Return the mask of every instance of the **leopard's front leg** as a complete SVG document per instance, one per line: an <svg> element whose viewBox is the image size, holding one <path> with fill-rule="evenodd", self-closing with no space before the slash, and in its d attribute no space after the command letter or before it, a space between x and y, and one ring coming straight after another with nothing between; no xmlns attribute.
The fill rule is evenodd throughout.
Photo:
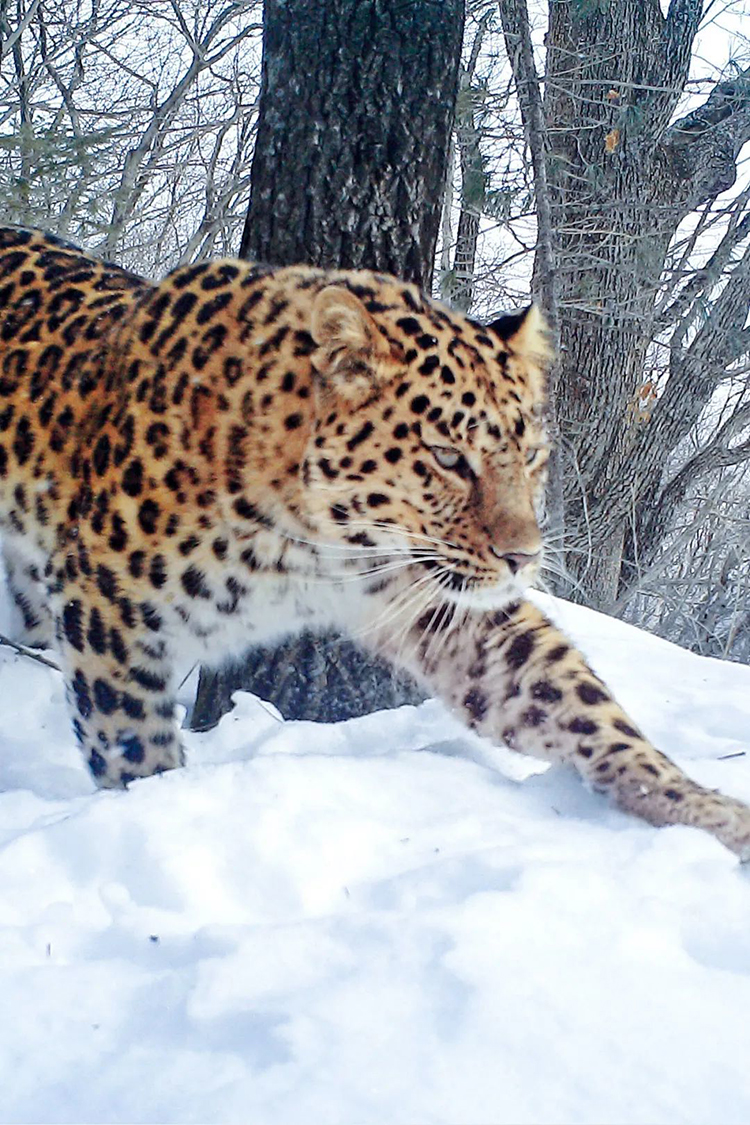
<svg viewBox="0 0 750 1125"><path fill-rule="evenodd" d="M750 808L738 800L698 785L643 736L571 643L533 604L525 601L498 611L460 613L446 630L439 624L445 615L430 609L411 628L406 642L380 637L379 647L410 668L477 732L525 753L554 762L572 765L592 789L608 795L619 807L655 825L688 824L709 831L744 860L750 859Z"/></svg>
<svg viewBox="0 0 750 1125"><path fill-rule="evenodd" d="M118 788L137 778L145 777L183 765L184 756L174 719L173 672L170 654L157 610L124 594L106 567L99 567L95 573L68 583L55 600L57 643L61 658L74 731L97 786Z"/></svg>
<svg viewBox="0 0 750 1125"><path fill-rule="evenodd" d="M37 566L22 549L19 544L8 537L2 542L2 552L9 589L21 616L23 630L18 639L23 643L32 647L47 647L53 642L54 632L54 625L47 601L45 589Z"/></svg>

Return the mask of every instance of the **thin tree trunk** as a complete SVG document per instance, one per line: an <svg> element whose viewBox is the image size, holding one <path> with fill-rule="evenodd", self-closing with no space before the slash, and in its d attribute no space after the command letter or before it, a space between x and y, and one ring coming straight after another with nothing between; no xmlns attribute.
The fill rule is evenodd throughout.
<svg viewBox="0 0 750 1125"><path fill-rule="evenodd" d="M282 265L303 261L326 267L367 268L390 272L430 288L454 114L463 29L463 0L429 3L413 0L266 0L262 83L256 147L252 170L252 194L240 250L241 256ZM203 728L218 720L233 689L246 688L273 702L288 717L332 721L422 698L414 685L394 676L389 666L366 657L351 643L305 635L271 651L255 652L243 666L214 673L203 671L192 725Z"/></svg>
<svg viewBox="0 0 750 1125"><path fill-rule="evenodd" d="M455 245L453 267L447 285L445 278L442 283L443 294L455 308L468 313L473 303L480 218L484 208L488 179L483 152L480 143L481 131L475 119L475 102L473 85L482 45L491 13L489 9L479 22L467 64L460 68L459 85L454 142L458 149L461 172L461 203ZM443 253L448 257L450 248L446 246Z"/></svg>
<svg viewBox="0 0 750 1125"><path fill-rule="evenodd" d="M534 60L530 25L526 0L499 0L499 9L506 47L517 92L526 141L532 165L537 218L537 242L532 283L535 299L539 301L549 325L552 346L557 356L560 345L560 318L555 241L547 165L548 139L541 87ZM548 375L549 415L548 426L551 445L547 494L547 528L553 532L556 542L563 540L565 525L565 511L560 427L558 417L558 389L560 365L556 359Z"/></svg>

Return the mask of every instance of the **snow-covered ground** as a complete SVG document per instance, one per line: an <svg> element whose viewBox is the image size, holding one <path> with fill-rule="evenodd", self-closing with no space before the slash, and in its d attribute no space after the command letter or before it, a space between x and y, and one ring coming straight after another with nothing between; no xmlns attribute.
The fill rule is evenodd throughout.
<svg viewBox="0 0 750 1125"><path fill-rule="evenodd" d="M531 774L508 754L471 739L435 702L333 726L283 722L248 694L210 735L187 735L191 764L183 771L134 784L127 793L95 792L76 757L57 673L0 649L0 1116L3 1122L231 1122L269 1125L407 1125L411 1123L743 1123L750 1121L750 875L711 837L684 827L658 831L611 810L564 773ZM750 800L750 755L725 757L749 749L750 669L700 658L589 611L545 600L652 738L701 781Z"/></svg>

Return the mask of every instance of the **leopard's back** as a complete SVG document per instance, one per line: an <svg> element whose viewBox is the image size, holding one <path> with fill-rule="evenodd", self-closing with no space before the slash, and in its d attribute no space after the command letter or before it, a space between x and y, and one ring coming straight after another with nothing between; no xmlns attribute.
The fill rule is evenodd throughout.
<svg viewBox="0 0 750 1125"><path fill-rule="evenodd" d="M90 440L97 426L97 412L102 393L102 359L107 350L104 344L150 287L149 283L125 270L93 258L54 236L17 228L0 228L0 526L6 539L22 538L25 545L46 554L52 549L64 521L70 518L71 498L80 485L75 472L75 451Z"/></svg>

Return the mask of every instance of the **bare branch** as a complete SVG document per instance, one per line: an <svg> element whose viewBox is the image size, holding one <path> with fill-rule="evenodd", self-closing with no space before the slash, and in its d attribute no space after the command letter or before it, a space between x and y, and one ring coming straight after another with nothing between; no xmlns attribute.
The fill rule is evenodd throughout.
<svg viewBox="0 0 750 1125"><path fill-rule="evenodd" d="M737 176L736 161L741 148L750 138L750 66L741 72L718 83L702 105L672 125L663 136L662 151L669 166L686 212L695 208L705 200L716 196L733 185Z"/></svg>
<svg viewBox="0 0 750 1125"><path fill-rule="evenodd" d="M679 321L680 325L673 343L681 342L694 320L697 304L701 298L707 299L718 283L722 273L729 264L733 252L750 233L750 212L746 209L750 198L750 187L748 187L733 200L732 211L726 231L704 266L692 272L688 282L674 299L661 311L657 310L656 329L662 331ZM682 266L678 266L675 271L678 276L686 265L699 237L703 232L710 212L705 210L686 246L682 258Z"/></svg>
<svg viewBox="0 0 750 1125"><path fill-rule="evenodd" d="M41 0L32 0L32 2L20 21L12 31L5 26L0 26L0 31L4 31L4 37L0 44L0 63L4 59L6 55L16 47L25 31L28 29L35 17Z"/></svg>
<svg viewBox="0 0 750 1125"><path fill-rule="evenodd" d="M661 81L663 85L663 92L649 94L649 114L651 127L655 135L659 136L670 120L684 89L689 72L693 42L701 20L703 5L702 0L671 0L665 22L661 45L653 52L659 60Z"/></svg>

